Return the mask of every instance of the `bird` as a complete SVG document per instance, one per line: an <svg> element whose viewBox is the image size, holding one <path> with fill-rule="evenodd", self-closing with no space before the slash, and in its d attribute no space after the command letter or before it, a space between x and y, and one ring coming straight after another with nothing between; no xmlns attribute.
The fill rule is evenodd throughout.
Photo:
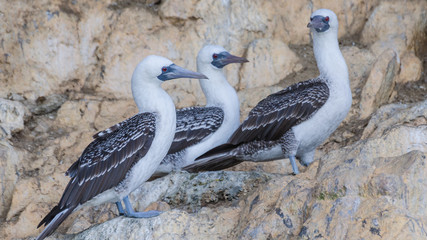
<svg viewBox="0 0 427 240"><path fill-rule="evenodd" d="M136 115L94 135L94 139L85 149L77 161L72 164L65 174L71 178L59 202L41 221L37 227L46 226L37 238L39 240L51 235L61 223L74 211L83 206L93 206L108 202L115 202L121 214L130 217L137 217L142 218L158 216L160 211L135 212L128 198L128 194L134 190L150 177L168 151L173 138L176 126L176 119L175 106L170 96L159 86L165 81L178 78L207 78L202 74L194 72L178 66L168 59L160 56L149 55L138 64L133 73L131 81L132 93L139 111ZM124 209L121 201L126 205Z"/></svg>
<svg viewBox="0 0 427 240"><path fill-rule="evenodd" d="M176 171L194 162L196 158L210 149L226 142L227 140L240 124L240 103L235 89L229 84L222 68L231 63L240 63L249 62L246 58L234 56L227 51L221 46L215 45L205 45L199 52L197 58L197 71L208 77L208 79L200 79L199 82L206 98L206 105L203 107L190 107L177 110L177 125L174 139L167 155L162 161L152 178L152 179L163 176L173 171Z"/></svg>
<svg viewBox="0 0 427 240"><path fill-rule="evenodd" d="M294 84L261 100L250 112L248 116L232 135L226 143L210 150L196 159L195 163L182 169L189 172L210 171L221 170L235 165L245 161L261 162L289 158L292 166L293 174L298 174L299 170L295 161L297 157L302 165L307 166L313 162L315 149L334 132L347 115L352 103L352 97L347 66L339 47L338 38L338 19L335 13L328 9L319 9L312 13L310 20L307 26L310 30L312 35L314 53L320 75L315 78Z"/></svg>

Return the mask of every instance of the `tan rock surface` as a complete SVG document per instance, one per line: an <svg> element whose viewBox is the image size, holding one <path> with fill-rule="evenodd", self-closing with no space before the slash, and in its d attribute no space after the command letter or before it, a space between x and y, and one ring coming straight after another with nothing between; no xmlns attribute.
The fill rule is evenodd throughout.
<svg viewBox="0 0 427 240"><path fill-rule="evenodd" d="M75 79L84 79L84 71L87 69L83 67L82 56L78 48L79 42L79 35L75 17L71 14L59 14L59 1L51 3L46 1L40 2L34 6L21 1L17 2L2 1L2 9L9 9L2 16L4 27L1 28L4 43L2 48L3 56L7 56L4 64L6 81L2 81L0 87L0 96L5 98L9 91L21 94L27 98L35 101L40 96L45 96L55 91L68 81Z"/></svg>
<svg viewBox="0 0 427 240"><path fill-rule="evenodd" d="M15 171L19 168L21 160L19 156L18 150L13 147L9 142L0 139L0 184L1 188L0 203L0 217L5 218L9 210L12 200L13 192L18 181L18 177Z"/></svg>
<svg viewBox="0 0 427 240"><path fill-rule="evenodd" d="M368 78L363 88L361 95L360 110L360 118L367 118L372 113L381 105L387 102L390 97L394 87L398 73L399 69L399 63L397 60L397 56L394 50L388 49L381 54L372 68Z"/></svg>
<svg viewBox="0 0 427 240"><path fill-rule="evenodd" d="M418 81L420 78L422 74L422 63L420 59L413 53L412 52L402 56L401 63L401 69L397 83L404 83Z"/></svg>
<svg viewBox="0 0 427 240"><path fill-rule="evenodd" d="M362 49L356 46L352 46L350 47L343 47L341 50L347 64L349 73L350 85L352 92L353 101L351 110L343 122L346 123L350 122L354 118L359 118L360 114L360 109L359 109L362 91L364 87L373 66L376 60L377 60L374 55L371 51L366 49Z"/></svg>
<svg viewBox="0 0 427 240"><path fill-rule="evenodd" d="M24 122L25 118L29 115L28 109L20 102L16 101L12 101L0 98L0 139L5 138L10 138L12 133L21 131L24 127Z"/></svg>
<svg viewBox="0 0 427 240"><path fill-rule="evenodd" d="M278 40L260 39L251 43L248 48L246 57L250 62L244 64L241 70L241 76L242 80L239 84L239 89L249 89L261 87L269 87L277 84L287 76L292 73L301 70L302 68L298 58L292 50L284 43Z"/></svg>
<svg viewBox="0 0 427 240"><path fill-rule="evenodd" d="M89 127L94 122L97 115L99 111L99 101L90 101L82 100L80 101L68 101L64 103L58 111L56 119L58 127L60 126L77 129L77 128L84 129Z"/></svg>
<svg viewBox="0 0 427 240"><path fill-rule="evenodd" d="M382 107L373 115L368 124L364 129L361 139L365 139L381 135L387 130L391 129L395 125L399 123L405 123L416 127L427 124L427 100L422 102L414 104L395 104L387 105Z"/></svg>
<svg viewBox="0 0 427 240"><path fill-rule="evenodd" d="M127 100L120 101L104 101L100 103L99 112L96 117L93 123L96 130L101 131L117 123L117 118L126 119L132 116L138 112L138 110L133 100Z"/></svg>
<svg viewBox="0 0 427 240"><path fill-rule="evenodd" d="M369 50L365 49L361 49L355 46L349 47L343 47L341 50L347 64L349 72L350 86L352 90L352 95L357 95L358 91L364 86L365 82L368 77L374 63L375 63L376 59L373 53Z"/></svg>
<svg viewBox="0 0 427 240"><path fill-rule="evenodd" d="M417 34L421 33L427 24L425 16L427 7L426 1L420 0L409 1L404 4L399 1L382 1L372 12L362 31L361 41L365 44L372 44L377 42L377 46L381 45L387 48L391 48L398 52L400 57L406 50L412 50L414 46L414 42L417 37ZM373 52L380 54L383 50Z"/></svg>
<svg viewBox="0 0 427 240"><path fill-rule="evenodd" d="M340 128L316 151L316 161L307 168L299 166L303 173L292 177L288 160L263 163L246 163L233 167L237 171L254 170L248 174L240 172L220 173L196 176L183 173L177 173L144 186L131 196L140 210L153 208L167 210L157 218L142 220L119 218L113 203L83 209L71 215L59 228L54 238L68 238L90 227L95 226L75 238L100 238L193 239L254 239L313 238L321 236L328 239L358 236L368 239L385 238L408 239L423 238L422 226L427 224L424 199L426 137L425 69L426 49L426 0L399 1L325 0L284 1L152 0L86 1L14 1L0 0L0 127L0 160L0 235L2 239L31 238L42 230L34 228L59 199L69 179L63 174L91 141L94 134L137 113L130 89L130 78L137 63L148 54L164 55L185 68L196 70L196 54L206 42L222 45L233 54L250 58L250 63L226 66L225 72L229 81L237 90L241 104L241 120L263 98L293 83L316 77L318 73L311 48L309 31L306 26L312 11L318 8L329 8L336 12L340 22L339 39L342 51L348 65L354 105ZM163 85L179 107L205 104L198 81L184 79L176 82L168 82ZM393 78L387 77L387 72L395 74ZM397 101L403 103L386 105Z"/></svg>

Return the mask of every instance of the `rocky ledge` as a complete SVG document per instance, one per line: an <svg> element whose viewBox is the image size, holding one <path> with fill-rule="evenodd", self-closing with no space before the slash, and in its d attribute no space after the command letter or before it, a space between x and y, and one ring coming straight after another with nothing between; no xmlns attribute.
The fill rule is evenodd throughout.
<svg viewBox="0 0 427 240"><path fill-rule="evenodd" d="M133 200L142 203L138 208L165 210L160 216L148 219L135 219L119 217L91 227L83 232L67 235L56 234L51 239L288 239L296 237L303 239L315 239L319 238L332 239L424 239L427 233L425 228L427 207L427 157L427 127L426 123L427 109L427 101L409 105L395 104L382 107L367 126L371 126L379 121L387 123L373 131L368 127L365 133L370 137L343 148L331 151L309 167L300 175L266 173L262 171L225 171L194 174L179 172L147 184L136 191L132 195ZM78 217L72 225L83 226ZM155 202L147 207L143 203Z"/></svg>

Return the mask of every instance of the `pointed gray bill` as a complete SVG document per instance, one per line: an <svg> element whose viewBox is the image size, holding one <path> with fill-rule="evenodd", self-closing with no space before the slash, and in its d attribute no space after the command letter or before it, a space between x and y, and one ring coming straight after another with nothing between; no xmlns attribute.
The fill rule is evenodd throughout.
<svg viewBox="0 0 427 240"><path fill-rule="evenodd" d="M191 71L173 64L171 64L171 65L163 67L162 70L162 74L160 74L157 78L163 81L165 81L178 78L189 78L204 79L208 79L206 76L200 73Z"/></svg>
<svg viewBox="0 0 427 240"><path fill-rule="evenodd" d="M249 62L246 58L235 56L227 52L222 52L218 54L217 53L217 58L212 61L212 64L217 67L220 68L222 68L227 65L231 63L240 63Z"/></svg>

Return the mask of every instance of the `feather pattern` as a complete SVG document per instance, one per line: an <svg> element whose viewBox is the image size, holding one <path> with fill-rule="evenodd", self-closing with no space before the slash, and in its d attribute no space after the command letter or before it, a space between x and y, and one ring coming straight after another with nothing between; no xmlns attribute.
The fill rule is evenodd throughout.
<svg viewBox="0 0 427 240"><path fill-rule="evenodd" d="M156 120L156 115L152 113L140 113L102 132L107 134L97 134L95 140L87 146L78 160L70 167L66 173L71 179L66 188L58 205L40 222L39 226L49 224L58 212L62 212L65 209L73 209L79 205L88 201L97 195L120 184L125 178L130 168L148 152L155 134Z"/></svg>
<svg viewBox="0 0 427 240"><path fill-rule="evenodd" d="M276 93L270 95L258 103L250 112L247 118L231 136L228 142L234 145L258 140L269 141L277 140L285 134L290 129L294 126L308 119L321 107L325 104L329 96L329 89L324 79L318 78L298 83Z"/></svg>
<svg viewBox="0 0 427 240"><path fill-rule="evenodd" d="M325 79L319 77L314 79L309 80L292 85L281 91L270 95L258 103L250 112L247 118L238 128L229 139L227 143L214 148L197 158L195 163L185 167L184 170L191 172L196 172L208 170L219 170L239 164L243 160L239 157L248 157L263 149L269 149L288 133L291 128L312 117L326 102L329 97L329 88Z"/></svg>
<svg viewBox="0 0 427 240"><path fill-rule="evenodd" d="M100 138L105 138L107 137L116 130L127 123L129 119L128 119L124 121L116 124L108 128L93 135L94 140L95 139Z"/></svg>
<svg viewBox="0 0 427 240"><path fill-rule="evenodd" d="M181 109L177 111L177 123L175 136L169 151L168 154L173 154L182 150L188 147L198 143L214 132L220 127L223 122L224 118L224 112L221 108L217 107L192 107L188 108Z"/></svg>

